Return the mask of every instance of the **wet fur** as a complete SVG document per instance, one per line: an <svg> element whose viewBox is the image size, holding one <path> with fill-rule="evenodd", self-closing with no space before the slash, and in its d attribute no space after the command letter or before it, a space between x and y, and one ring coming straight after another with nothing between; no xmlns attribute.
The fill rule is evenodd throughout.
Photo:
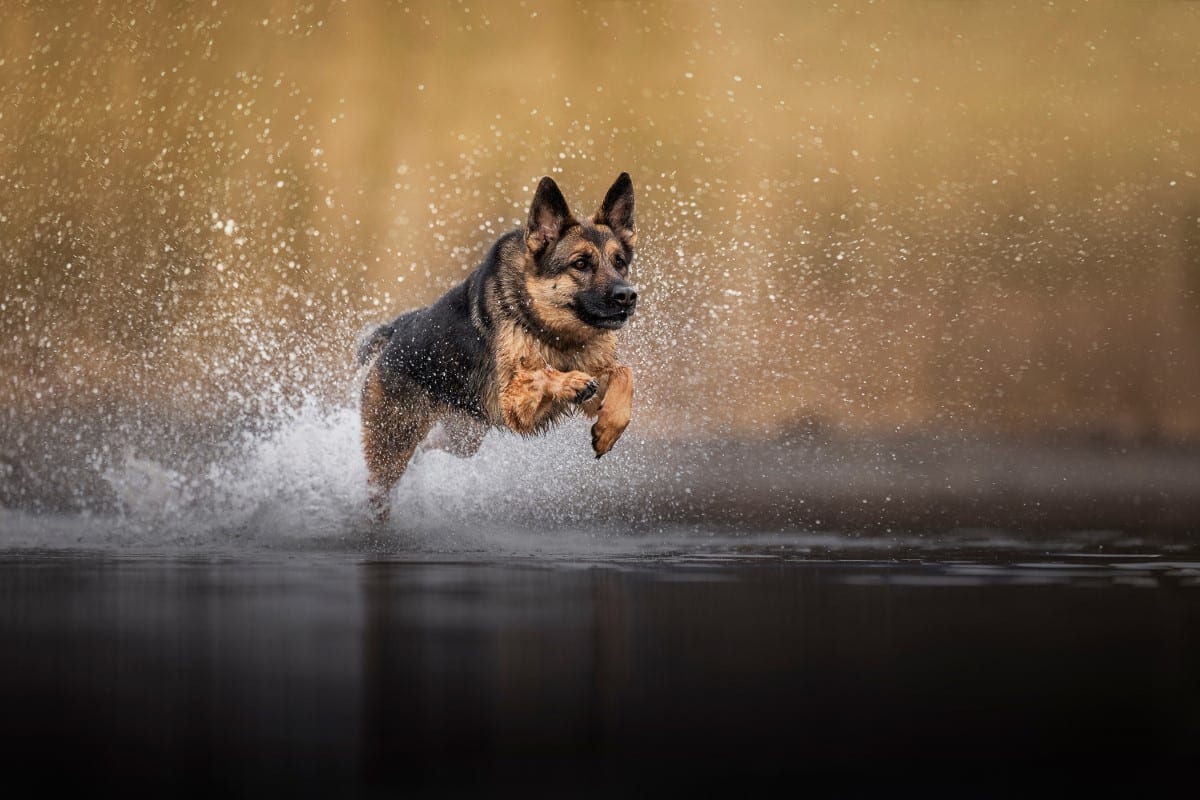
<svg viewBox="0 0 1200 800"><path fill-rule="evenodd" d="M537 188L526 227L501 236L478 268L430 306L410 312L368 334L358 349L359 363L370 364L362 392L363 441L373 509L377 519L387 516L389 491L402 475L418 445L438 422L442 422L443 446L460 457L476 452L488 427L504 427L526 436L541 433L565 416L580 411L597 422L592 426L592 447L598 458L610 450L630 421L633 387L631 372L616 361L617 330L633 312L636 296L627 280L635 244L633 186L627 174L620 175L591 220L576 220L552 179L544 178Z"/></svg>

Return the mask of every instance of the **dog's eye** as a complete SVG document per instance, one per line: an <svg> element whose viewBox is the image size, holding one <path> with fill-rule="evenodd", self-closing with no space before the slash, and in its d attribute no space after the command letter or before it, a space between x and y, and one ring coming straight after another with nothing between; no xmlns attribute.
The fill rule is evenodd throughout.
<svg viewBox="0 0 1200 800"><path fill-rule="evenodd" d="M589 268L589 260L585 257L580 257L571 262L571 266L576 269L585 270Z"/></svg>
<svg viewBox="0 0 1200 800"><path fill-rule="evenodd" d="M626 269L627 263L624 257L620 255L616 255L613 259L613 262L616 269L621 270Z"/></svg>

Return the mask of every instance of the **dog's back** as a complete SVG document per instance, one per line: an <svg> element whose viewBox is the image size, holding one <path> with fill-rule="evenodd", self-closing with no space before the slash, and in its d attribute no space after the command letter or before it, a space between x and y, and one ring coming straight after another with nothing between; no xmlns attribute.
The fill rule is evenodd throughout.
<svg viewBox="0 0 1200 800"><path fill-rule="evenodd" d="M480 400L493 371L494 358L490 344L490 332L475 326L470 309L472 284L480 278L479 271L451 290L430 306L406 313L391 324L387 342L382 349L377 366L385 393L398 395L401 382L412 382L422 387L438 403L482 417L484 413Z"/></svg>

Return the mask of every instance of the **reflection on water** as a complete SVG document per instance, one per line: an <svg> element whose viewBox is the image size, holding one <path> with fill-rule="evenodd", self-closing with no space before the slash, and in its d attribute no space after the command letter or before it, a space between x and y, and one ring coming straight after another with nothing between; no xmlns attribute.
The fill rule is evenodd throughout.
<svg viewBox="0 0 1200 800"><path fill-rule="evenodd" d="M750 785L774 775L845 788L886 785L952 792L1021 785L1032 776L1153 787L1184 772L1200 754L1200 558L1149 552L1104 554L1093 543L1047 554L1042 548L848 546L834 559L821 541L718 540L570 557L291 555L156 555L10 551L0 556L0 740L6 780L45 772L51 784L66 777L52 767L63 762L101 784L187 786L206 792L291 789L366 794L374 790L515 789L594 794L625 786L702 788L722 779Z"/></svg>

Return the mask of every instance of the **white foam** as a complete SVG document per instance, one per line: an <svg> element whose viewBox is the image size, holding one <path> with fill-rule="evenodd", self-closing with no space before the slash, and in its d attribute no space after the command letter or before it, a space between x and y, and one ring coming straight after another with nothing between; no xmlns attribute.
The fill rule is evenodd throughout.
<svg viewBox="0 0 1200 800"><path fill-rule="evenodd" d="M111 514L41 515L4 511L5 544L12 546L179 546L192 547L246 545L274 548L361 548L383 539L396 546L422 550L455 551L514 546L518 549L565 542L563 530L587 528L588 534L575 537L591 542L604 530L604 520L590 516L595 498L621 491L627 465L612 455L599 462L592 455L586 420L571 420L543 437L527 439L499 431L489 432L478 454L466 460L437 449L419 450L391 497L392 517L381 529L369 521L366 486L367 474L361 450L359 410L352 406L332 406L310 398L222 450L229 454L189 469L124 447L116 461L98 468L120 508Z"/></svg>

